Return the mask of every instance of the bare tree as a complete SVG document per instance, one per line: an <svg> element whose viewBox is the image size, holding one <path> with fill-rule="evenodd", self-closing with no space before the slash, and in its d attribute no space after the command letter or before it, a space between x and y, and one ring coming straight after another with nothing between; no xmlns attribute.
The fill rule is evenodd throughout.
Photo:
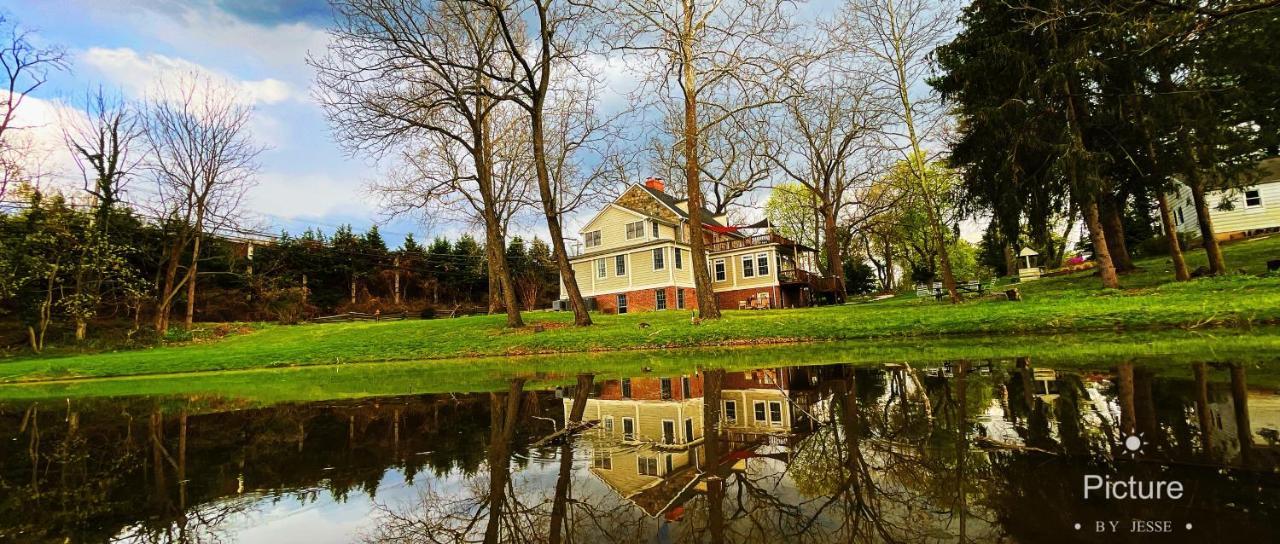
<svg viewBox="0 0 1280 544"><path fill-rule="evenodd" d="M488 248L498 248L489 255L489 271L499 279L509 328L523 326L511 273L505 258L500 203L494 178L489 120L500 103L492 96L505 94L511 76L510 66L500 66L501 32L491 13L466 0L423 2L416 0L333 0L336 21L329 31L332 40L326 55L309 57L309 62L317 71L318 94L342 145L354 153L365 151L380 157L389 151L418 150L432 137L445 138L470 158L469 176L473 176Z"/></svg>
<svg viewBox="0 0 1280 544"><path fill-rule="evenodd" d="M756 191L765 187L774 173L773 164L766 155L768 139L765 128L769 121L765 112L757 110L746 112L711 127L703 133L702 147L699 153L699 169L701 177L708 185L705 197L706 208L716 215L728 215L731 211L754 206L753 196ZM654 171L663 172L672 192L683 195L686 191L684 156L678 141L667 138L656 138L651 141L650 158ZM668 111L662 133L674 135L682 134L683 111Z"/></svg>
<svg viewBox="0 0 1280 544"><path fill-rule="evenodd" d="M515 71L507 73L486 73L481 75L509 83L508 92L494 97L511 101L527 112L533 163L539 191L539 198L553 247L553 255L578 326L590 326L592 322L579 289L564 241L561 217L568 211L562 198L574 202L571 180L553 176L553 162L562 162L573 149L563 145L559 147L559 161L552 154L553 143L548 141L548 105L555 100L555 87L563 85L561 79L584 74L578 62L587 52L585 45L594 14L589 5L571 1L537 0L469 0L490 13L501 32L503 51Z"/></svg>
<svg viewBox="0 0 1280 544"><path fill-rule="evenodd" d="M202 241L205 234L230 225L236 220L242 198L253 182L258 169L257 158L263 149L251 139L248 125L253 111L229 85L206 76L188 74L169 89L162 89L149 102L145 125L149 156L146 165L157 183L157 191L167 239L164 271L156 302L155 329L162 333L168 329L172 304L182 287L186 287L186 309L184 326L189 329L193 322L198 268ZM190 257L182 277L177 277L182 258L189 251Z"/></svg>
<svg viewBox="0 0 1280 544"><path fill-rule="evenodd" d="M940 102L933 96L919 96L929 67L928 58L932 51L948 37L954 18L951 3L928 0L850 0L845 6L842 18L843 31L838 33L847 45L864 53L875 66L869 73L874 75L880 91L897 103L898 107L889 110L894 122L886 133L890 146L902 154L902 159L909 167L913 191L923 204L938 253L945 288L952 303L962 302L957 289L935 188L929 178L926 166L930 161L927 144L936 133L942 121Z"/></svg>
<svg viewBox="0 0 1280 544"><path fill-rule="evenodd" d="M67 115L62 120L64 140L82 174L85 190L97 200L97 228L102 232L107 232L110 211L121 200L127 180L141 161L141 156L135 148L144 135L144 127L137 111L120 96L107 95L100 86L96 91L86 92L82 109L87 116Z"/></svg>
<svg viewBox="0 0 1280 544"><path fill-rule="evenodd" d="M844 254L839 233L842 214L859 192L864 192L871 186L873 169L876 165L874 136L883 123L883 115L873 95L870 81L835 58L797 70L793 83L803 95L784 104L772 143L763 155L774 163L786 178L805 187L815 200L813 208L819 216L822 244L826 258L825 274L836 279L839 300L844 300L843 264Z"/></svg>
<svg viewBox="0 0 1280 544"><path fill-rule="evenodd" d="M790 33L790 2L779 0L750 1L734 0L703 2L696 0L615 0L600 4L614 24L611 40L615 49L653 57L649 83L660 91L651 95L678 99L684 106L678 145L683 146L685 179L690 227L690 245L699 313L704 318L719 318L720 314L706 261L706 235L703 228L705 200L701 185L702 171L701 153L706 132L742 113L783 101L770 81L781 73L793 54L790 48L778 47Z"/></svg>
<svg viewBox="0 0 1280 544"><path fill-rule="evenodd" d="M45 83L50 72L65 69L67 64L64 50L58 47L40 47L30 42L31 32L21 28L7 16L0 12L0 65L5 71L5 94L0 100L0 200L4 199L11 182L23 181L26 169L19 163L26 153L23 146L13 141L12 132L20 129L13 124L16 112L26 97Z"/></svg>

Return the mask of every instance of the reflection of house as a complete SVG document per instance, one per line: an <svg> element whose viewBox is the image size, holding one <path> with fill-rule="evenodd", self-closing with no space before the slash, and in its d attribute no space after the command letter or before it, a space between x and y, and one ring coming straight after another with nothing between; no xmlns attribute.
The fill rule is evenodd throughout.
<svg viewBox="0 0 1280 544"><path fill-rule="evenodd" d="M577 282L584 297L593 298L601 311L618 312L695 308L697 303L689 241L692 230L686 201L667 194L662 179L653 179L632 186L595 216L581 230L585 252L571 259ZM720 308L738 308L740 303L749 301L757 307L787 307L809 305L813 291L833 291L836 284L811 272L817 259L814 250L767 230L750 234L744 231L769 229L763 225L736 227L726 225L727 217L704 210L702 219L707 263Z"/></svg>
<svg viewBox="0 0 1280 544"><path fill-rule="evenodd" d="M630 378L602 382L584 409L583 420L600 420L586 440L592 451L592 473L621 495L639 506L652 516L658 516L697 490L696 485L705 468L703 412L703 376L696 374L691 376ZM817 396L810 392L811 384L795 378L796 369L766 369L744 372L726 372L721 390L724 448L730 456L741 460L752 456L752 449L803 426L794 405L806 406ZM565 416L572 410L573 399L564 399ZM799 392L787 389L793 381L801 382Z"/></svg>

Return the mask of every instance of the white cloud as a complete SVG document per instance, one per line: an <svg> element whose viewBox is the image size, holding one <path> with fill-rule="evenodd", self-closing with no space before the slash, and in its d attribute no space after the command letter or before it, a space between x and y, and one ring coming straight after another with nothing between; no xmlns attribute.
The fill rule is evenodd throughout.
<svg viewBox="0 0 1280 544"><path fill-rule="evenodd" d="M92 47L78 56L80 66L87 66L96 71L112 84L117 85L133 96L143 96L167 88L192 74L196 74L227 82L252 104L275 104L294 98L306 98L296 94L290 85L280 80L271 78L248 81L236 79L230 75L186 60L153 53L143 54L128 48L106 48Z"/></svg>
<svg viewBox="0 0 1280 544"><path fill-rule="evenodd" d="M83 111L56 101L46 100L27 95L23 98L21 105L17 108L6 139L12 138L15 147L22 150L20 159L25 170L40 175L43 186L53 186L65 192L69 192L80 186L81 174L75 161L65 143L62 126L64 122L88 121Z"/></svg>
<svg viewBox="0 0 1280 544"><path fill-rule="evenodd" d="M360 215L371 216L373 211L362 194L362 184L357 180L344 181L321 174L295 174L271 171L259 174L258 185L251 189L247 201L254 211L271 218L294 219L319 218L331 215Z"/></svg>

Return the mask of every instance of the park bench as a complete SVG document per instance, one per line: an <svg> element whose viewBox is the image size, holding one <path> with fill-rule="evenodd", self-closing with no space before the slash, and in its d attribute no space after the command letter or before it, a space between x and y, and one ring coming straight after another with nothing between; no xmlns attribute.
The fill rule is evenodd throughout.
<svg viewBox="0 0 1280 544"><path fill-rule="evenodd" d="M940 282L934 282L932 286L922 285L917 285L916 293L918 297L925 298L932 297L937 301L941 301L949 294ZM979 281L958 282L955 287L961 295L974 294L981 296L985 294L988 288Z"/></svg>

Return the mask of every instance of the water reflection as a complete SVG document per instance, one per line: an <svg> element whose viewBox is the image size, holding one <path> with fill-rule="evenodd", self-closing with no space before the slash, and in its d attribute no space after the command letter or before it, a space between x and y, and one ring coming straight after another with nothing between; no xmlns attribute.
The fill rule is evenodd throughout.
<svg viewBox="0 0 1280 544"><path fill-rule="evenodd" d="M1131 364L1084 372L1038 367L1032 359L1010 361L957 361L937 365L822 366L696 371L667 377L643 372L625 379L567 375L556 390L529 388L523 378L508 379L505 389L483 394L414 396L252 408L216 398L132 398L0 405L0 492L0 541L134 541L483 542L776 542L1090 541L1095 521L1171 520L1179 541L1229 534L1235 539L1276 542L1280 499L1280 395L1250 385L1243 365L1198 363L1174 373ZM1122 479L1181 481L1187 491L1181 500L1123 501L1081 496L1087 473ZM1128 436L1139 437L1140 448L1126 447Z"/></svg>

